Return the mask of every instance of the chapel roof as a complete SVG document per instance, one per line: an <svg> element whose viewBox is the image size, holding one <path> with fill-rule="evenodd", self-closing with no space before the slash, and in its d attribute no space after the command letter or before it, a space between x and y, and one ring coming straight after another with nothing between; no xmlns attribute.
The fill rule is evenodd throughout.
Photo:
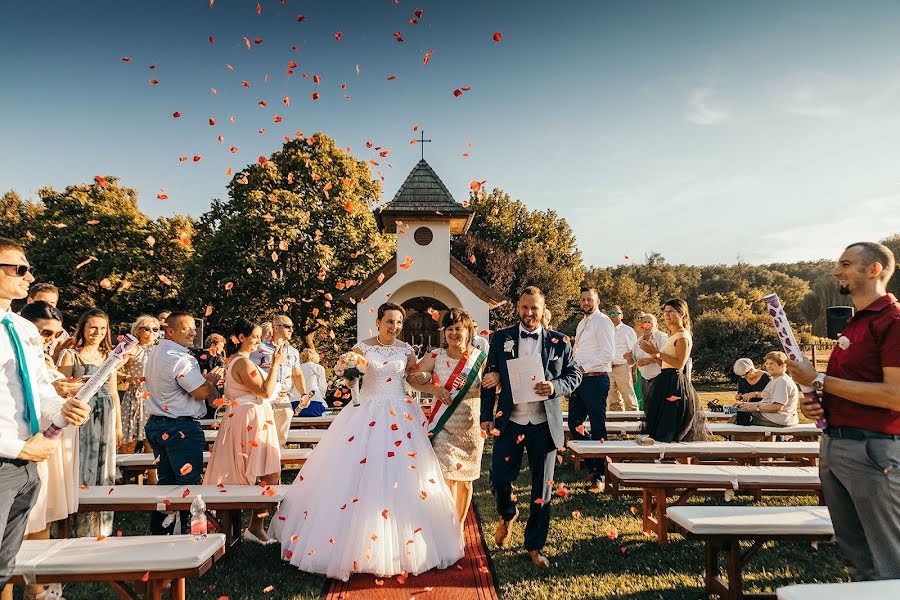
<svg viewBox="0 0 900 600"><path fill-rule="evenodd" d="M391 201L375 210L375 216L380 230L392 233L397 232L397 222L402 223L406 220L450 221L451 234L461 234L468 230L474 215L474 209L456 202L449 191L429 164L423 158L414 167Z"/></svg>

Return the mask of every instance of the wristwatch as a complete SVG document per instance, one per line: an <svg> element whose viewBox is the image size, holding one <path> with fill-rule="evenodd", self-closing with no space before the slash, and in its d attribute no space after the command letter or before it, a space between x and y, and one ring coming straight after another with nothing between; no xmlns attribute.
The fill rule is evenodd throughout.
<svg viewBox="0 0 900 600"><path fill-rule="evenodd" d="M811 385L814 390L819 393L824 392L824 387L826 375L822 373L819 373L812 382Z"/></svg>
<svg viewBox="0 0 900 600"><path fill-rule="evenodd" d="M661 352L657 352L655 355L656 360L661 358Z"/></svg>

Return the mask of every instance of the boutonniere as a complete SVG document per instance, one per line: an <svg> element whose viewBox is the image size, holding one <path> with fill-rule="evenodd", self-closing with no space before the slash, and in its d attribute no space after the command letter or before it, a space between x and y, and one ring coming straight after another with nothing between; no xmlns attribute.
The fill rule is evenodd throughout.
<svg viewBox="0 0 900 600"><path fill-rule="evenodd" d="M514 348L515 342L512 338L508 338L504 341L504 345L503 348L505 353L512 353Z"/></svg>
<svg viewBox="0 0 900 600"><path fill-rule="evenodd" d="M559 342L559 339L555 337L551 338L551 343L555 344Z"/></svg>
<svg viewBox="0 0 900 600"><path fill-rule="evenodd" d="M851 342L848 337L841 335L838 340L837 344L842 350L846 350L851 346Z"/></svg>

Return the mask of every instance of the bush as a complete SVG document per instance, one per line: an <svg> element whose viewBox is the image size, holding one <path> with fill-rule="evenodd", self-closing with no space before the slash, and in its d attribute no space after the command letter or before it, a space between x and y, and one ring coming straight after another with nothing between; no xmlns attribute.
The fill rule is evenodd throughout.
<svg viewBox="0 0 900 600"><path fill-rule="evenodd" d="M738 358L747 357L759 366L767 352L781 349L781 344L768 316L755 314L741 313L727 309L723 311L707 312L698 317L694 323L693 370L697 379L721 381L726 380L736 380L733 370L734 363Z"/></svg>

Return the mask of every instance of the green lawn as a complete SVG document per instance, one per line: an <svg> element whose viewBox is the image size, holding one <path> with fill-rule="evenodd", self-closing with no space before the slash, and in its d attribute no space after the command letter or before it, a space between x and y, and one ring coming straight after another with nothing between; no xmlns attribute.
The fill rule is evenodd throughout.
<svg viewBox="0 0 900 600"><path fill-rule="evenodd" d="M545 550L555 567L549 571L536 571L521 547L523 525L528 511L527 470L521 473L519 510L523 516L505 549L498 550L492 541L497 518L488 482L491 444L487 445L481 479L476 483L475 501L494 566L501 597L505 600L546 600L602 598L641 599L694 599L703 597L703 545L674 534L665 550L641 532L641 520L630 512L631 507L640 508L638 499L626 497L618 502L587 492L587 485L568 463L557 467L556 478L572 493L565 499L554 496L550 535ZM278 546L263 547L241 543L203 578L188 581L188 597L214 600L227 595L230 599L273 598L302 600L319 598L325 579L300 572L280 560ZM835 545L821 543L817 551L810 544L782 543L761 549L745 573L745 591L770 591L783 584L845 581L849 577ZM95 600L119 598L108 586L80 584L66 586L65 596L70 600ZM127 535L147 534L147 516L142 513L117 513L115 526ZM722 388L700 388L703 403L714 398L730 403L734 394ZM813 497L773 497L763 501L770 504L803 504L814 502ZM698 502L723 503L721 496L701 498ZM734 504L751 502L750 497L737 497ZM619 536L612 541L607 535L615 528ZM275 587L270 593L262 592L270 585ZM136 565L140 563L141 555L134 555ZM576 510L581 518L572 517Z"/></svg>

